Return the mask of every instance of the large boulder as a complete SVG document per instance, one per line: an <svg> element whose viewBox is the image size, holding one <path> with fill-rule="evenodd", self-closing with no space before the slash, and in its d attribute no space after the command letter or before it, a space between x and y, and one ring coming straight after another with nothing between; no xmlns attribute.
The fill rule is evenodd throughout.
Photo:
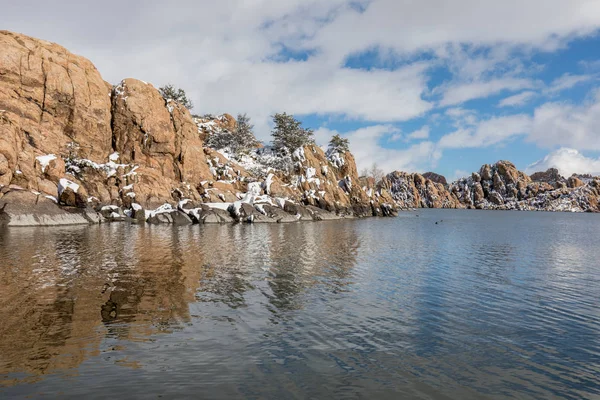
<svg viewBox="0 0 600 400"><path fill-rule="evenodd" d="M102 78L92 63L84 58L73 54L57 44L6 31L0 31L0 111L0 184L5 185L16 182L27 188L36 190L40 187L38 178L51 180L56 184L62 170L55 174L51 168L46 173L36 167L36 157L53 154L58 157L67 155L69 143L75 142L79 144L79 157L100 162L112 149L110 86Z"/></svg>
<svg viewBox="0 0 600 400"><path fill-rule="evenodd" d="M100 222L100 218L98 214L92 210L69 207L67 208L59 207L54 200L43 195L25 190L12 189L4 193L0 199L0 225L13 226L46 226L69 225L83 225Z"/></svg>

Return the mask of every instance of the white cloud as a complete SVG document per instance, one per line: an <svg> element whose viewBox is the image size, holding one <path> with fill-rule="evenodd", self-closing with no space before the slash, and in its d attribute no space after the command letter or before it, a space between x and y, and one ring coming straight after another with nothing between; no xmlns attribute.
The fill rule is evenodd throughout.
<svg viewBox="0 0 600 400"><path fill-rule="evenodd" d="M466 0L454 1L450 7L446 0L426 0L411 2L403 2L395 0L373 0L363 13L352 11L342 13L331 23L324 26L309 42L339 60L347 55L376 46L388 47L400 53L407 53L440 47L448 43L468 43L476 45L495 45L501 43L532 46L547 49L553 49L563 44L563 38L592 33L597 29L600 18L600 4L594 1L580 0L530 0L525 2L518 0L494 1Z"/></svg>
<svg viewBox="0 0 600 400"><path fill-rule="evenodd" d="M517 91L525 89L532 89L535 85L530 79L507 78L502 79L496 79L485 82L477 82L453 84L447 87L444 91L440 106L450 106L460 104L473 99L484 98L506 91Z"/></svg>
<svg viewBox="0 0 600 400"><path fill-rule="evenodd" d="M435 144L430 141L423 141L403 149L395 149L385 148L381 146L380 142L384 137L398 133L398 129L391 125L373 125L368 127L359 129L351 132L344 133L343 136L349 139L350 144L350 148L355 157L359 171L370 166L375 163L387 173L394 170L409 171L423 171L435 166L441 155L436 149ZM340 132L323 128L321 135L331 136Z"/></svg>
<svg viewBox="0 0 600 400"><path fill-rule="evenodd" d="M412 140L418 140L427 139L429 138L430 130L429 126L424 126L419 129L414 131L411 133L407 135L407 139Z"/></svg>
<svg viewBox="0 0 600 400"><path fill-rule="evenodd" d="M498 107L514 107L521 106L525 104L534 97L536 96L536 93L531 91L527 91L508 97L504 99L499 102Z"/></svg>
<svg viewBox="0 0 600 400"><path fill-rule="evenodd" d="M507 91L515 91L532 87L532 81L511 76L493 76L498 64L511 71L522 68L510 58L514 49L555 49L573 38L594 33L600 26L600 2L586 0L510 0L504 1L456 0L450 8L445 0L402 2L395 0L250 0L197 1L183 0L168 3L156 1L50 2L23 0L18 7L4 6L0 18L1 27L57 42L95 62L106 79L113 83L130 76L160 85L171 82L187 90L196 104L196 112L247 112L253 119L262 138L268 134L268 115L283 110L298 114L333 114L381 122L403 121L424 114L433 106L421 97L427 90L428 68L441 59L459 79L446 85L442 105L450 105ZM348 56L378 48L380 55L390 55L403 61L403 67L395 71L373 70L358 71L342 67ZM437 60L415 63L413 54L429 51ZM464 45L477 49L483 46L489 49L483 57L475 52L461 50ZM301 54L303 61L289 61L290 54Z"/></svg>
<svg viewBox="0 0 600 400"><path fill-rule="evenodd" d="M533 142L542 147L550 148L558 146L563 146L583 150L600 150L600 96L596 96L593 100L588 103L578 106L567 103L552 102L544 104L535 110L532 127L528 140Z"/></svg>
<svg viewBox="0 0 600 400"><path fill-rule="evenodd" d="M544 158L528 166L525 173L531 174L540 171L545 171L550 168L557 168L562 175L567 177L572 175L574 173L600 175L600 158L590 158L585 156L575 149L565 148L561 148L545 156Z"/></svg>
<svg viewBox="0 0 600 400"><path fill-rule="evenodd" d="M549 94L554 94L559 92L565 90L569 89L577 85L582 83L587 82L593 79L593 75L574 75L566 73L560 77L554 80L546 90L545 92Z"/></svg>
<svg viewBox="0 0 600 400"><path fill-rule="evenodd" d="M480 121L476 126L472 127L460 128L453 132L442 137L438 144L440 148L468 148L487 147L498 144L515 137L527 134L531 128L531 119L528 115L522 114L508 116L496 117Z"/></svg>

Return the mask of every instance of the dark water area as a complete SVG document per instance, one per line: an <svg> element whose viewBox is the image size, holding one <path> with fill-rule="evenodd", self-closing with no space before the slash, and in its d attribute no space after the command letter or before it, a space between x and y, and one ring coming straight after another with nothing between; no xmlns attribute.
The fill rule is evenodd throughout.
<svg viewBox="0 0 600 400"><path fill-rule="evenodd" d="M372 219L293 224L171 227L117 224L89 227L12 229L0 231L0 398L226 398L277 399L332 398L497 399L600 398L600 215L587 214L422 210L391 219Z"/></svg>

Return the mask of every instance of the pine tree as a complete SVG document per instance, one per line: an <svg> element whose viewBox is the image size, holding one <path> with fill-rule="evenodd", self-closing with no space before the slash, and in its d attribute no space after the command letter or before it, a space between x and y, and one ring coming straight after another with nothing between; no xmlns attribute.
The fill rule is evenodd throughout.
<svg viewBox="0 0 600 400"><path fill-rule="evenodd" d="M175 88L172 84L168 84L159 88L159 92L165 100L173 100L187 108L189 110L193 110L193 105L192 101L188 99L186 94L184 90L180 88Z"/></svg>
<svg viewBox="0 0 600 400"><path fill-rule="evenodd" d="M253 126L250 121L250 118L245 114L239 114L237 118L236 127L233 133L226 130L218 133L214 133L209 136L207 140L207 146L217 150L228 148L234 156L238 157L249 152L258 147L259 142L255 137L253 133Z"/></svg>
<svg viewBox="0 0 600 400"><path fill-rule="evenodd" d="M259 143L254 134L253 131L254 126L251 124L250 119L246 114L238 114L236 128L235 132L233 136L232 149L236 155L246 154L253 149L258 147Z"/></svg>
<svg viewBox="0 0 600 400"><path fill-rule="evenodd" d="M328 146L328 153L332 153L335 152L343 154L349 151L349 140L346 138L341 137L339 134L335 134L331 139Z"/></svg>
<svg viewBox="0 0 600 400"><path fill-rule="evenodd" d="M313 135L314 135L313 131L310 129L303 128L301 122L297 120L291 115L284 113L278 113L273 116L275 127L272 132L273 142L273 146L276 151L289 154L302 147L308 144L314 143Z"/></svg>

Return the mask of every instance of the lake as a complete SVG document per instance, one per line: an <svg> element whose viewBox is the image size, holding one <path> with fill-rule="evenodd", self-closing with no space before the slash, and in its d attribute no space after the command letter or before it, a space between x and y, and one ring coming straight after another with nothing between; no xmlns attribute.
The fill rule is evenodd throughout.
<svg viewBox="0 0 600 400"><path fill-rule="evenodd" d="M421 210L401 213L400 217L308 223L170 227L118 224L84 227L7 229L0 232L0 397L170 398L367 399L495 399L600 398L600 214L447 210Z"/></svg>

